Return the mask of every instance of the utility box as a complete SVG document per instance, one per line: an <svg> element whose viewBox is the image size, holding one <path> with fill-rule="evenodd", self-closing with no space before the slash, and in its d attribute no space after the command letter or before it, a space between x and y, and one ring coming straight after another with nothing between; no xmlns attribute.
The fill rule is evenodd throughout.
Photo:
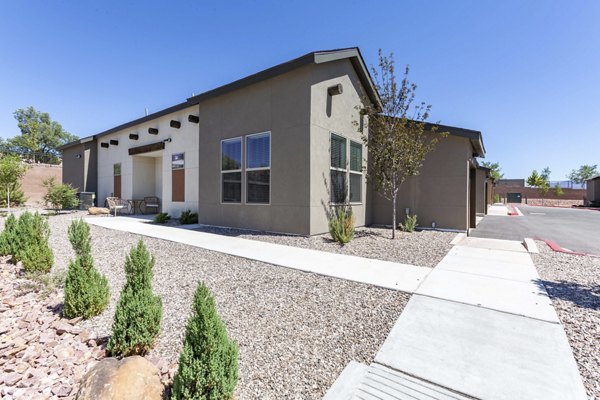
<svg viewBox="0 0 600 400"><path fill-rule="evenodd" d="M94 206L95 202L95 193L93 192L80 192L79 194L78 192L79 204L79 210L86 210Z"/></svg>
<svg viewBox="0 0 600 400"><path fill-rule="evenodd" d="M507 201L507 203L518 203L520 204L522 200L522 194L520 193L507 193L506 197Z"/></svg>

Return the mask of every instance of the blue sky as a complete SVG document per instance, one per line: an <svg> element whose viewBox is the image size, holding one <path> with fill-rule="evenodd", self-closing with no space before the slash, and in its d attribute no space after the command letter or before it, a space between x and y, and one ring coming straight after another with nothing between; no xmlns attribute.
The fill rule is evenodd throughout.
<svg viewBox="0 0 600 400"><path fill-rule="evenodd" d="M145 1L141 2L105 1L9 1L0 4L0 136L9 137L19 133L12 114L18 108L32 106L49 113L71 133L84 137L142 116L146 106L152 112L182 101L193 93L199 93L314 50L359 46L368 65L377 62L377 48L394 53L398 65L411 64L411 79L418 84L418 98L433 104L432 121L483 131L488 160L501 162L506 177L525 177L533 168L551 167L553 179L563 179L570 170L584 163L600 163L600 1L549 1L323 1Z"/></svg>

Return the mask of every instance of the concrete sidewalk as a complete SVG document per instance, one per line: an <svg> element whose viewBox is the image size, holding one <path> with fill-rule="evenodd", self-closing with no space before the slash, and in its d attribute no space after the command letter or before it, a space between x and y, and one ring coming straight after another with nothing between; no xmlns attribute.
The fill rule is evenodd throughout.
<svg viewBox="0 0 600 400"><path fill-rule="evenodd" d="M131 217L104 217L100 218L86 218L87 223L102 227L185 244L240 257L264 262L280 266L373 285L390 289L398 290L410 293L414 293L432 269L410 265L294 247L252 240L194 231L199 225L189 225L185 227L171 227L152 224L146 219Z"/></svg>
<svg viewBox="0 0 600 400"><path fill-rule="evenodd" d="M339 400L360 398L411 399L462 399L467 398L490 399L570 399L583 400L587 398L569 343L530 257L517 242L465 238L454 247L425 280L412 297L371 365L360 368L353 364L339 377L331 391L342 386L353 387L349 395L324 398ZM387 373L384 382L379 371L383 367L397 374Z"/></svg>

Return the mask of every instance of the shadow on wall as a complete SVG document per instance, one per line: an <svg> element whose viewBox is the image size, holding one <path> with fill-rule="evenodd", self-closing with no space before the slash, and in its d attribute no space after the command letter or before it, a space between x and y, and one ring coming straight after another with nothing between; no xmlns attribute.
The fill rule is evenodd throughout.
<svg viewBox="0 0 600 400"><path fill-rule="evenodd" d="M551 298L570 302L579 307L594 310L600 310L600 284L589 285L582 285L577 283L562 281L558 282L543 280L536 280L535 283L541 288L545 288Z"/></svg>

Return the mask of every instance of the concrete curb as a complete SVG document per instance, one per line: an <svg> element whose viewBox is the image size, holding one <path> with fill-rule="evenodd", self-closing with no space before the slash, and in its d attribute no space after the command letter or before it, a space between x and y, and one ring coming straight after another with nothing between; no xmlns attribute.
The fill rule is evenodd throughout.
<svg viewBox="0 0 600 400"><path fill-rule="evenodd" d="M536 244L535 243L534 239L530 238L525 238L523 242L523 246L527 249L529 253L538 254L539 252L539 250Z"/></svg>
<svg viewBox="0 0 600 400"><path fill-rule="evenodd" d="M322 400L351 400L356 389L362 381L367 372L368 366L352 360L344 369L330 388L326 393Z"/></svg>
<svg viewBox="0 0 600 400"><path fill-rule="evenodd" d="M459 243L467 237L468 236L464 233L458 233L453 239L450 243L451 245L455 245Z"/></svg>

